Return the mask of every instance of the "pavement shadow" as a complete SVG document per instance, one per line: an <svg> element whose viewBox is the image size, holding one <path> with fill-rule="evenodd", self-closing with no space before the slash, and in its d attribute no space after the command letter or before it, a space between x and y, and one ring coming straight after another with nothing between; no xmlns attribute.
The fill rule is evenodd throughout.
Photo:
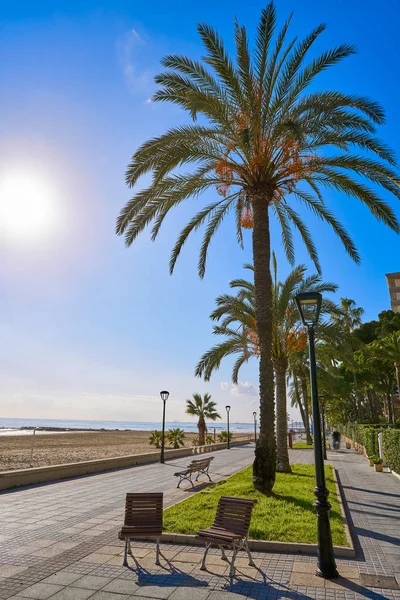
<svg viewBox="0 0 400 600"><path fill-rule="evenodd" d="M152 572L142 567L136 558L132 557L136 566L130 566L126 567L131 571L137 575L136 585L140 586L147 586L145 585L172 587L182 586L189 587L208 587L208 582L196 578L176 567L160 553L166 562L167 566L161 565L165 572Z"/></svg>
<svg viewBox="0 0 400 600"><path fill-rule="evenodd" d="M394 507L390 504L383 502L379 501L379 503L378 504L374 504L359 502L352 500L351 503L353 505L364 506L374 508L382 508L383 511L396 512L400 512L400 506L398 507ZM392 518L394 517L389 517Z"/></svg>
<svg viewBox="0 0 400 600"><path fill-rule="evenodd" d="M321 595L326 593L328 598L333 598L338 592L347 596L347 592L352 592L359 599L365 598L377 600L388 600L388 596L380 593L374 588L370 588L359 584L353 580L340 577L327 582L326 587L316 588L316 595L312 592L302 592L297 589L293 589L290 585L277 582L268 578L263 573L263 580L261 581L247 577L246 581L238 579L231 585L226 585L225 590L245 596L248 599L260 600L262 598L273 597L274 600L286 599L299 600L315 600L316 597L326 597ZM323 594L317 595L319 590ZM239 575L239 568L237 572ZM301 586L294 586L297 588Z"/></svg>
<svg viewBox="0 0 400 600"><path fill-rule="evenodd" d="M381 495L387 497L392 497L397 499L399 498L399 494L392 493L379 491L377 490L361 488L357 488L352 486L343 486L344 489L348 489L352 491L366 492L367 493L376 494Z"/></svg>
<svg viewBox="0 0 400 600"><path fill-rule="evenodd" d="M357 534L363 536L373 539L385 542L392 544L396 546L400 546L400 540L399 536L395 537L385 534L373 531L363 528L357 527Z"/></svg>
<svg viewBox="0 0 400 600"><path fill-rule="evenodd" d="M347 489L355 489L353 488L346 488L343 484L341 480L340 473L336 468L335 470L336 478L342 500L342 503L350 533L356 553L356 559L361 560L365 562L365 555L360 542L357 532L358 528L355 526L344 490Z"/></svg>

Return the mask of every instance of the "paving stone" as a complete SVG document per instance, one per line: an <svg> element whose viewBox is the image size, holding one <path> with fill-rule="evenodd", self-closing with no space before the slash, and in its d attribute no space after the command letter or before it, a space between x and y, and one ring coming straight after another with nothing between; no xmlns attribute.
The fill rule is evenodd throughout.
<svg viewBox="0 0 400 600"><path fill-rule="evenodd" d="M109 583L111 580L110 578L98 576L90 575L85 575L78 579L73 583L72 582L71 587L84 588L95 590L99 590Z"/></svg>
<svg viewBox="0 0 400 600"><path fill-rule="evenodd" d="M3 578L12 577L25 571L26 571L27 568L22 566L18 566L10 564L2 564L4 565L0 565L0 577Z"/></svg>
<svg viewBox="0 0 400 600"><path fill-rule="evenodd" d="M57 592L61 590L63 586L59 585L42 583L37 583L21 591L18 592L21 597L30 598L37 600L46 600Z"/></svg>
<svg viewBox="0 0 400 600"><path fill-rule="evenodd" d="M147 598L152 598L157 599L164 600L168 599L171 594L176 590L176 587L162 586L144 585L139 587L138 587L137 591L133 594L134 597L143 596Z"/></svg>
<svg viewBox="0 0 400 600"><path fill-rule="evenodd" d="M82 562L86 562L94 564L103 564L107 563L110 559L110 556L106 554L94 553L88 555L82 559Z"/></svg>
<svg viewBox="0 0 400 600"><path fill-rule="evenodd" d="M301 586L303 585L309 587L321 588L325 587L325 580L322 578L317 576L310 573L293 573L290 579L290 586Z"/></svg>
<svg viewBox="0 0 400 600"><path fill-rule="evenodd" d="M174 557L176 561L183 562L194 562L201 563L202 558L203 554L193 552L187 552L181 551L183 552L180 552Z"/></svg>
<svg viewBox="0 0 400 600"><path fill-rule="evenodd" d="M74 582L78 579L82 577L80 574L69 572L61 571L56 573L45 579L42 583L48 583L68 586Z"/></svg>
<svg viewBox="0 0 400 600"><path fill-rule="evenodd" d="M125 594L118 594L110 592L100 591L94 594L94 595L90 597L90 600L127 600L131 598L131 597Z"/></svg>
<svg viewBox="0 0 400 600"><path fill-rule="evenodd" d="M105 546L103 547L98 549L96 553L111 555L118 555L122 553L123 553L123 548L114 546Z"/></svg>
<svg viewBox="0 0 400 600"><path fill-rule="evenodd" d="M230 592L228 591L223 590L219 591L212 591L208 597L207 596L207 600L239 600L237 599L241 597L236 593ZM285 597L281 595L280 595L278 600L280 600ZM293 597L293 595L289 596L287 597Z"/></svg>
<svg viewBox="0 0 400 600"><path fill-rule="evenodd" d="M191 587L179 587L176 591L175 590L169 598L169 600L206 600L210 594L210 590L206 587L207 588Z"/></svg>
<svg viewBox="0 0 400 600"><path fill-rule="evenodd" d="M93 590L89 589L77 588L67 587L62 590L51 597L51 600L86 600L90 597L93 597Z"/></svg>
<svg viewBox="0 0 400 600"><path fill-rule="evenodd" d="M137 584L131 580L115 579L107 584L103 589L104 592L112 592L120 594L126 594L130 595L136 592L138 588Z"/></svg>

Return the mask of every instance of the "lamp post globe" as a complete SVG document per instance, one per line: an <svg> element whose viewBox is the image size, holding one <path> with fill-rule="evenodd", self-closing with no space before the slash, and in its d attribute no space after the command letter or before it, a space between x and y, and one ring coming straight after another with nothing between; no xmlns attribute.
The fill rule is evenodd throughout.
<svg viewBox="0 0 400 600"><path fill-rule="evenodd" d="M321 429L321 419L319 407L316 369L315 348L314 328L318 321L322 303L322 295L317 292L304 292L297 294L295 299L303 325L307 328L309 347L311 393L314 430L314 455L316 479L316 487L314 491L316 498L314 505L317 513L318 541L318 565L316 574L327 579L332 579L338 577L334 555L329 517L330 504L328 500L329 493L326 487Z"/></svg>
<svg viewBox="0 0 400 600"><path fill-rule="evenodd" d="M257 443L257 414L254 410L253 414L254 422L254 433L255 443Z"/></svg>
<svg viewBox="0 0 400 600"><path fill-rule="evenodd" d="M166 400L167 402L169 396L169 392L165 390L164 390L160 392L160 396L163 402L163 407L162 428L161 448L160 457L160 463L164 464L165 460L164 458L165 444L165 420L166 404Z"/></svg>
<svg viewBox="0 0 400 600"><path fill-rule="evenodd" d="M230 409L231 409L230 405L226 405L225 410L226 408L227 418L227 449L230 449L230 426L229 417Z"/></svg>

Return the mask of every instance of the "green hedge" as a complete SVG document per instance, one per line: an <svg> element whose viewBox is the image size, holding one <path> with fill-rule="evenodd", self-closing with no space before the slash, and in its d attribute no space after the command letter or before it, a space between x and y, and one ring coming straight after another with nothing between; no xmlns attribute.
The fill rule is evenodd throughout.
<svg viewBox="0 0 400 600"><path fill-rule="evenodd" d="M368 456L378 455L378 434L380 430L379 424L376 426L366 425L355 423L350 423L340 427L341 433L346 437L364 446Z"/></svg>
<svg viewBox="0 0 400 600"><path fill-rule="evenodd" d="M396 429L387 429L382 432L382 440L383 452L387 462L388 466L393 470L400 474L400 430Z"/></svg>
<svg viewBox="0 0 400 600"><path fill-rule="evenodd" d="M346 437L351 439L355 442L361 444L365 447L368 456L379 456L378 434L382 431L382 440L383 452L388 466L393 470L400 474L400 430L397 428L382 427L381 425L365 425L354 423L349 424L338 427L339 431Z"/></svg>
<svg viewBox="0 0 400 600"><path fill-rule="evenodd" d="M366 449L367 456L379 455L378 436L379 430L371 427L366 427L364 430L364 445Z"/></svg>

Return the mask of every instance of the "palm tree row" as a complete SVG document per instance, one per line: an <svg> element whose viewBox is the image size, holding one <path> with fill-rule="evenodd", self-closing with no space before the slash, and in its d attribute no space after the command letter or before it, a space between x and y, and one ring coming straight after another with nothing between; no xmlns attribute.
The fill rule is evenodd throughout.
<svg viewBox="0 0 400 600"><path fill-rule="evenodd" d="M355 50L351 44L338 45L309 60L310 51L326 27L321 24L302 40L288 37L290 16L280 31L276 31L276 8L271 2L263 9L251 53L246 29L236 21L234 26L235 58L230 57L219 34L207 24L199 24L198 31L206 53L201 61L178 55L167 55L162 62L165 71L155 78L158 88L153 97L153 102L167 102L181 107L192 122L170 129L165 133L146 142L136 150L126 172L126 182L131 187L136 186L143 175L152 173L152 181L147 187L138 186L132 198L122 210L117 222L117 233L124 236L128 247L150 224L152 239L156 238L168 213L184 201L199 204L199 195L215 193L214 199L201 206L181 232L172 251L169 269L172 273L181 250L192 232L205 225L198 266L199 277L204 277L210 242L229 213L235 214L238 244L243 245L242 227L251 227L254 275L255 317L258 339L260 406L260 430L253 468L253 481L257 489L269 493L275 482L276 452L274 429L273 299L270 236L271 224L281 227L283 245L288 261L294 265L295 251L292 229L298 231L319 273L320 267L317 251L309 229L297 209L296 205L306 208L333 229L351 258L358 263L360 258L352 239L324 202L324 192L328 190L361 201L375 217L398 233L400 228L394 212L380 194L400 196L400 184L392 151L375 136L376 128L384 122L384 112L377 103L367 98L334 90L309 91L318 75L354 54Z"/></svg>
<svg viewBox="0 0 400 600"><path fill-rule="evenodd" d="M273 252L273 307L272 354L276 388L276 427L277 455L276 468L278 472L291 472L287 446L287 399L286 380L290 364L293 372L299 364L299 354L303 353L307 342L306 332L301 324L294 297L300 292L309 291L324 293L335 292L337 287L334 283L323 282L321 276L317 274L306 276L306 268L303 264L294 268L283 282L279 281L276 257ZM238 279L230 282L230 287L237 291L235 295L225 294L216 299L217 308L211 313L210 318L218 323L214 328L213 334L224 340L213 347L202 356L195 370L196 375L208 381L214 371L219 368L222 360L229 356L238 355L232 371L232 381L237 384L240 369L251 357L260 357L260 349L256 318L254 282L243 279ZM334 334L335 328L331 323L323 322L318 325L317 335L327 338ZM324 299L322 307L322 315L333 313L338 309L331 301ZM303 401L307 407L303 419L309 432L308 411L308 395L303 386ZM244 267L253 272L251 264Z"/></svg>

